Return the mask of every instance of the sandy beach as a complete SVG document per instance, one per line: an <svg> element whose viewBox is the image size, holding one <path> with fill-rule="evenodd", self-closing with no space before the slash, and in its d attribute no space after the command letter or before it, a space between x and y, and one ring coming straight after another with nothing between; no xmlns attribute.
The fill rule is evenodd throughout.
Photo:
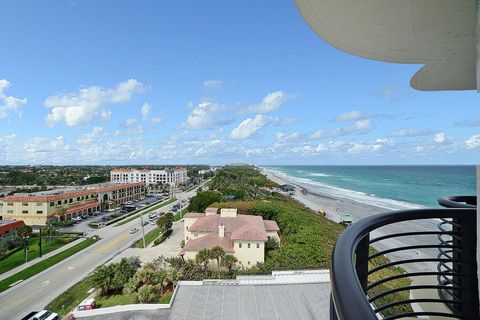
<svg viewBox="0 0 480 320"><path fill-rule="evenodd" d="M262 172L269 179L279 184L289 184L295 186L297 190L292 197L305 205L315 211L324 210L328 219L339 223L342 214L350 214L355 221L372 215L390 211L387 209L378 207L343 198L336 198L313 191L304 185L300 185L284 177L280 177L271 171L263 169ZM383 227L372 232L371 238L377 237L389 234L408 231L418 231L437 230L437 222L433 220L419 220L415 221L409 221ZM390 248L423 244L438 244L435 237L405 237L389 239L377 242L374 246L377 250L385 250ZM431 257L435 257L438 252L434 249L425 249L423 250L411 250L387 255L393 260L414 259ZM431 263L416 263L403 265L404 269L410 272L422 271L426 268L431 268L436 266ZM299 192L303 188L306 192Z"/></svg>

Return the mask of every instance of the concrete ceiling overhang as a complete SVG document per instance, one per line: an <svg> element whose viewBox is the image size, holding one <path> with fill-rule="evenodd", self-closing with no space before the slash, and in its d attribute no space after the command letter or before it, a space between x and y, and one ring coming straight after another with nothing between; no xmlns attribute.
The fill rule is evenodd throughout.
<svg viewBox="0 0 480 320"><path fill-rule="evenodd" d="M297 6L306 21L319 36L333 46L348 53L371 59L395 63L424 64L422 68L414 74L410 82L412 87L419 90L464 90L477 89L476 74L476 39L477 13L475 0L295 0Z"/></svg>

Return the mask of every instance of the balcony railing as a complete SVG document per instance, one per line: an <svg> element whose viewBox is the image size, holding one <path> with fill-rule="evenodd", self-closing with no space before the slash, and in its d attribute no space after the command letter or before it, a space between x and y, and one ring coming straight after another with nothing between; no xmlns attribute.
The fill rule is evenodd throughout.
<svg viewBox="0 0 480 320"><path fill-rule="evenodd" d="M364 320L411 318L423 316L431 316L448 319L479 319L478 288L476 254L476 200L471 197L449 197L444 199L449 207L462 206L462 208L440 209L426 209L390 212L369 217L356 222L341 235L336 244L332 259L331 282L332 289L331 319L360 319ZM438 218L438 228L433 222L431 230L422 229L421 231L402 230L402 222L426 220L431 221ZM405 244L375 252L369 248L371 244ZM378 234L380 228L398 224L398 232ZM384 255L390 258L379 265L371 262ZM408 242L408 236L422 241ZM386 268L396 272L385 273ZM415 264L421 268L408 268ZM427 279L434 281L420 281ZM463 208L467 205L473 207Z"/></svg>

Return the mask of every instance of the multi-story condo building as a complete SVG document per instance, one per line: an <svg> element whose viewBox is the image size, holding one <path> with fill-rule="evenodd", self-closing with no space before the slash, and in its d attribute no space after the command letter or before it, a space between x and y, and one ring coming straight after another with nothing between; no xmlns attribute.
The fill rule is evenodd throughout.
<svg viewBox="0 0 480 320"><path fill-rule="evenodd" d="M187 169L183 168L179 168L160 170L139 169L127 168L118 168L120 169L115 169L110 172L110 177L111 182L116 183L130 183L143 182L147 185L154 184L167 184L176 185L184 183L188 181Z"/></svg>
<svg viewBox="0 0 480 320"><path fill-rule="evenodd" d="M226 254L234 255L237 259L240 266L248 267L264 262L265 243L270 236L279 242L279 228L276 222L271 220L265 220L260 216L237 214L237 209L221 209L218 215L218 208L207 208L204 213L191 212L184 216L185 244L180 253L184 258L191 259L195 259L196 254L203 249L210 249L216 246L222 247Z"/></svg>
<svg viewBox="0 0 480 320"><path fill-rule="evenodd" d="M11 196L7 196L2 199L3 205L2 219L10 219L21 220L28 225L45 225L50 222L70 220L75 217L99 210L113 204L119 204L123 202L136 199L144 195L146 188L143 182L126 184L117 184L107 183L53 190L30 193L16 194Z"/></svg>

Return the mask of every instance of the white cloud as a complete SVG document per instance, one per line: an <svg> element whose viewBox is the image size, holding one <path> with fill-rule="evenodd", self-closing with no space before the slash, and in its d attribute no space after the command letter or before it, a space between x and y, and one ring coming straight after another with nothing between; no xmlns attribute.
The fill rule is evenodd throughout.
<svg viewBox="0 0 480 320"><path fill-rule="evenodd" d="M263 115L258 115L254 118L248 118L241 122L238 127L234 128L229 135L230 139L237 140L247 139L254 135L257 131L266 125L271 121L267 116Z"/></svg>
<svg viewBox="0 0 480 320"><path fill-rule="evenodd" d="M369 118L364 119L360 119L355 121L352 125L345 127L337 128L329 132L326 132L322 130L317 131L310 135L310 139L318 139L326 137L335 137L344 136L352 134L359 134L368 132L373 124L373 120Z"/></svg>
<svg viewBox="0 0 480 320"><path fill-rule="evenodd" d="M309 135L309 139L313 140L320 139L327 136L327 132L325 130L321 129L320 129Z"/></svg>
<svg viewBox="0 0 480 320"><path fill-rule="evenodd" d="M296 132L289 134L285 134L281 132L277 132L276 135L276 137L277 141L273 144L273 148L277 148L282 147L286 145L290 144L299 140L301 136L298 132Z"/></svg>
<svg viewBox="0 0 480 320"><path fill-rule="evenodd" d="M17 135L15 134L8 134L10 135L6 135L2 137L0 137L0 143L4 143L8 144L12 142L16 139Z"/></svg>
<svg viewBox="0 0 480 320"><path fill-rule="evenodd" d="M435 134L434 138L433 138L435 142L440 144L445 142L446 141L446 137L444 132L440 132L436 134Z"/></svg>
<svg viewBox="0 0 480 320"><path fill-rule="evenodd" d="M87 124L98 115L103 119L110 119L111 115L110 111L105 108L109 105L126 103L131 100L135 94L140 94L145 92L145 86L140 82L134 79L130 79L120 83L114 89L107 89L95 86L83 88L77 93L58 94L47 98L44 103L45 107L52 109L46 118L47 125L51 125L63 121L69 126L79 126Z"/></svg>
<svg viewBox="0 0 480 320"><path fill-rule="evenodd" d="M126 120L125 118L123 125L125 128L129 128L135 126L138 122L139 121L133 118L127 118Z"/></svg>
<svg viewBox="0 0 480 320"><path fill-rule="evenodd" d="M377 152L387 146L393 146L394 144L393 140L385 138L377 138L374 143L356 142L352 142L347 150L348 155L349 154L356 154L364 152Z"/></svg>
<svg viewBox="0 0 480 320"><path fill-rule="evenodd" d="M215 79L213 80L207 80L203 82L203 85L204 89L219 89L223 86L224 82L220 79Z"/></svg>
<svg viewBox="0 0 480 320"><path fill-rule="evenodd" d="M31 155L38 154L45 154L54 152L69 149L65 144L65 140L63 134L51 140L44 137L36 137L25 143L22 146L25 151Z"/></svg>
<svg viewBox="0 0 480 320"><path fill-rule="evenodd" d="M149 116L152 108L151 105L149 103L145 103L141 108L142 119L143 118L145 121Z"/></svg>
<svg viewBox="0 0 480 320"><path fill-rule="evenodd" d="M215 116L220 113L224 110L224 106L214 102L203 101L193 108L186 120L185 125L192 129L203 129L211 127L215 125L225 124L225 121L216 121Z"/></svg>
<svg viewBox="0 0 480 320"><path fill-rule="evenodd" d="M339 122L352 121L358 120L365 117L361 112L356 110L353 110L349 112L346 112L337 116L333 119L335 122Z"/></svg>
<svg viewBox="0 0 480 320"><path fill-rule="evenodd" d="M424 151L425 148L422 146L418 145L414 147L413 146L413 150L417 153L421 153L420 152Z"/></svg>
<svg viewBox="0 0 480 320"><path fill-rule="evenodd" d="M392 132L388 135L391 137L416 137L429 135L431 132L430 130L424 129L407 129L403 128Z"/></svg>
<svg viewBox="0 0 480 320"><path fill-rule="evenodd" d="M262 100L259 104L256 104L249 107L244 111L254 113L268 113L273 111L277 109L287 101L292 98L292 96L281 91L276 91L267 94Z"/></svg>
<svg viewBox="0 0 480 320"><path fill-rule="evenodd" d="M0 79L0 119L7 117L11 112L19 112L20 107L24 106L27 102L26 98L21 99L11 96L7 96L4 91L11 86L10 82L5 79Z"/></svg>
<svg viewBox="0 0 480 320"><path fill-rule="evenodd" d="M480 147L480 134L476 134L472 136L465 141L465 145L467 149L474 149Z"/></svg>
<svg viewBox="0 0 480 320"><path fill-rule="evenodd" d="M98 126L93 128L91 133L82 134L77 140L76 142L77 144L86 145L90 145L98 142L101 138L102 132L103 134L104 128L102 127Z"/></svg>

